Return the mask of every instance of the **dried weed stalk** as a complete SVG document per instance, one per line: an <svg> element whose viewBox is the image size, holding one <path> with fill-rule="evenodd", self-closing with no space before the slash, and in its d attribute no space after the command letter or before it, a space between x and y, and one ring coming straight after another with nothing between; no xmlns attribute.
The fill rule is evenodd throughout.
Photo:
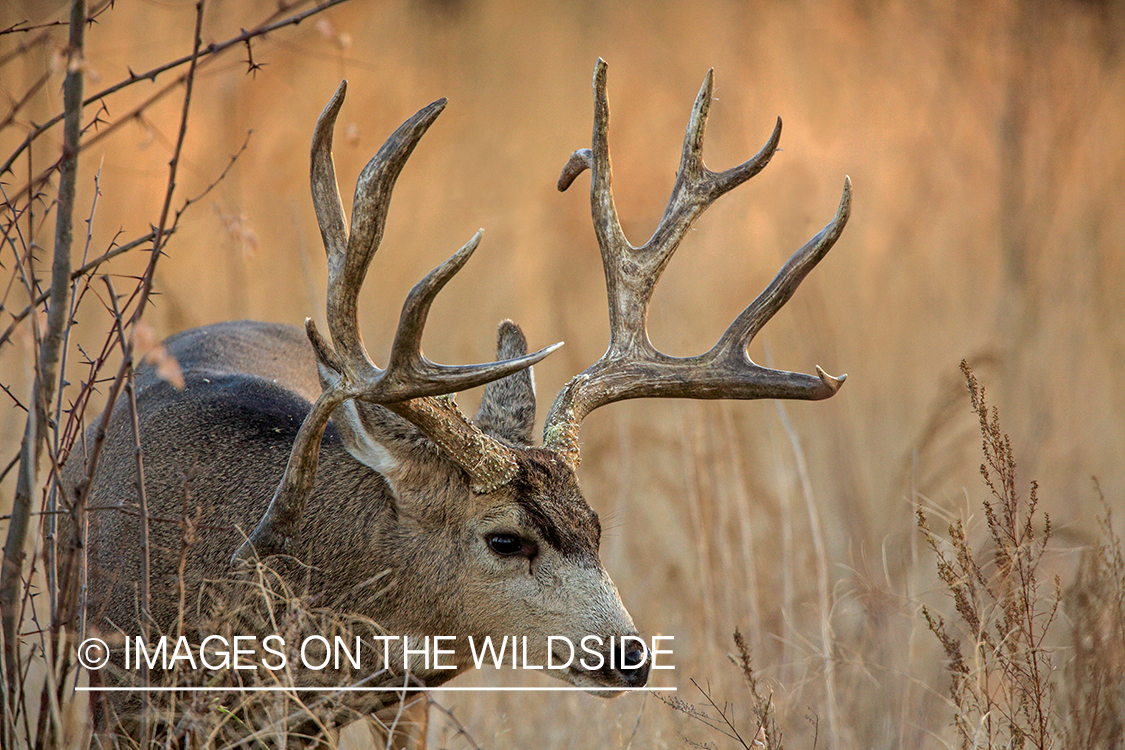
<svg viewBox="0 0 1125 750"><path fill-rule="evenodd" d="M744 734L740 731L736 715L736 705L728 702L718 703L713 696L710 683L705 688L693 679L692 683L704 698L704 704L692 704L674 696L656 695L660 700L671 708L708 727L719 734L732 740L745 750L783 750L783 736L775 720L771 693L764 695L752 665L749 646L740 631L736 628L733 638L739 654L729 656L732 663L739 668L750 696L750 707L755 719L753 734ZM685 742L690 746L698 748L714 748L713 743L699 742L684 737Z"/></svg>
<svg viewBox="0 0 1125 750"><path fill-rule="evenodd" d="M952 597L960 624L955 627L924 606L923 614L931 631L937 636L946 655L951 679L950 693L955 707L954 722L962 747L1021 748L1026 745L1043 750L1053 746L1056 721L1052 706L1054 687L1050 680L1052 660L1043 640L1057 616L1062 597L1060 581L1056 575L1052 592L1045 595L1041 589L1039 565L1051 535L1050 519L1044 512L1042 532L1036 531L1037 485L1032 481L1026 501L1016 489L1016 466L1008 436L1002 431L997 410L989 407L970 366L964 360L961 365L969 390L972 408L978 415L984 460L980 471L991 496L983 502L989 538L989 552L981 556L973 551L960 519L950 525L946 540L931 531L925 511L918 509L918 525L936 556L939 579Z"/></svg>
<svg viewBox="0 0 1125 750"><path fill-rule="evenodd" d="M751 698L751 707L758 720L759 729L754 742L756 747L764 747L768 750L783 750L783 735L776 722L771 692L764 696L758 681L758 677L752 666L750 648L741 632L736 627L733 636L739 655L730 655L731 661L739 668Z"/></svg>

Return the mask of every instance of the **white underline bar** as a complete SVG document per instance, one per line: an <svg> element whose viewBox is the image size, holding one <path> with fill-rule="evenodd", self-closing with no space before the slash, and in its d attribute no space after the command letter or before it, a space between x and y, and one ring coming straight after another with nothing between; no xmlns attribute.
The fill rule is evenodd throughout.
<svg viewBox="0 0 1125 750"><path fill-rule="evenodd" d="M75 690L82 692L336 692L497 692L505 691L518 692L621 692L642 691L646 692L663 691L676 692L678 687L579 687L575 686L507 687L496 687L486 686L480 687L446 686L424 687L417 686L405 687L305 687L279 686L241 687L215 687L211 686L185 687L168 686L144 687L111 686L100 687L77 686Z"/></svg>

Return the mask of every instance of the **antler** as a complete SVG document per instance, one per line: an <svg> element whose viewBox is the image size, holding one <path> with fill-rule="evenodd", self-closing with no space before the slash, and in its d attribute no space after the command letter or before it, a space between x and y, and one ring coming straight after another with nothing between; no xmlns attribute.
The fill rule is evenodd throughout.
<svg viewBox="0 0 1125 750"><path fill-rule="evenodd" d="M362 171L356 187L350 236L346 227L331 154L333 128L347 89L343 81L318 120L312 144L310 178L314 205L328 259L327 320L334 347L323 338L310 318L305 328L321 365L338 375L324 390L301 425L293 445L285 473L261 521L232 557L232 564L284 551L304 510L316 474L321 438L332 412L350 398L380 404L416 425L470 475L475 492L491 492L509 482L516 469L511 449L483 433L449 400L435 397L501 379L537 363L561 345L556 344L533 353L493 363L448 366L433 363L421 353L421 336L431 304L439 290L463 267L478 245L484 230L479 230L464 246L415 285L404 302L386 370L376 366L367 355L357 325L357 298L370 263L381 241L390 198L396 179L418 142L446 105L444 97L419 111L397 129Z"/></svg>
<svg viewBox="0 0 1125 750"><path fill-rule="evenodd" d="M647 336L647 310L656 282L690 226L714 200L756 175L767 164L777 149L781 128L780 117L768 142L754 158L724 172L713 172L703 165L702 152L704 129L712 97L713 71L709 70L696 99L685 134L679 169L668 206L651 239L641 247L633 247L624 236L613 200L608 139L608 109L605 61L597 60L593 82L595 105L592 148L575 151L562 171L557 187L563 192L586 168L591 170L591 202L594 227L601 252L609 301L610 343L607 352L596 363L572 379L558 395L544 426L544 443L575 468L579 461L578 431L583 418L594 409L616 401L646 397L680 397L700 399L739 399L784 398L813 400L831 397L847 377L833 378L817 366L815 376L770 369L755 364L746 353L747 346L766 322L789 300L802 280L836 242L850 214L851 183L847 177L836 217L790 258L767 288L732 323L708 352L689 358L672 357L656 350Z"/></svg>

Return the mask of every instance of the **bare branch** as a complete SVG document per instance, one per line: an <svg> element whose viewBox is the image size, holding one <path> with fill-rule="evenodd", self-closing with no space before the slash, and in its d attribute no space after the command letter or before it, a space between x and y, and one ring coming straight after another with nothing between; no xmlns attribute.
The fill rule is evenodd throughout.
<svg viewBox="0 0 1125 750"><path fill-rule="evenodd" d="M111 248L96 258L85 263L71 273L71 281L76 281L85 275L92 274L104 263L140 246L153 243L156 236L156 229L125 244ZM238 159L245 151L249 141L250 131L237 153L232 155L221 173L205 188L197 195L185 200L183 205L177 210L171 225L164 232L165 241L175 234L181 217L188 208L201 200L213 190L228 174ZM13 315L13 320L0 336L0 348L9 341L16 328L34 309L48 300L50 296L50 292L43 292L34 301L18 313Z"/></svg>
<svg viewBox="0 0 1125 750"><path fill-rule="evenodd" d="M154 81L161 74L184 65L195 66L205 58L209 59L231 48L284 27L299 24L306 19L347 1L348 0L327 0L315 7L277 21L264 23L249 30L243 30L240 34L222 42L213 43L199 49L194 49L192 53L168 62L139 74L131 73L129 77L90 96L82 104L87 105L125 88L145 80ZM8 172L15 161L28 147L32 142L45 132L59 123L64 118L61 113L33 129L23 141L0 167L0 174ZM186 80L186 73L172 85L178 85Z"/></svg>
<svg viewBox="0 0 1125 750"><path fill-rule="evenodd" d="M22 578L24 552L31 511L31 495L37 485L37 466L46 441L49 409L53 400L63 333L69 318L68 298L70 279L70 260L75 189L77 173L84 78L82 65L86 16L86 0L72 0L70 13L67 75L64 84L65 118L52 271L51 298L46 332L40 344L35 376L33 403L28 415L21 451L21 464L0 574L0 608L3 612L2 619L4 663L8 680L8 697L14 702L20 687L20 640L18 632L19 609L16 605L17 594Z"/></svg>
<svg viewBox="0 0 1125 750"><path fill-rule="evenodd" d="M70 281L76 281L82 277L95 271L104 263L142 245L151 243L154 239L156 234L154 230L128 243L112 248L96 258L87 262L70 273ZM12 316L13 320L0 336L0 347L8 342L17 327L31 312L50 298L50 292L43 292L21 311ZM169 237L173 232L169 230L164 236Z"/></svg>

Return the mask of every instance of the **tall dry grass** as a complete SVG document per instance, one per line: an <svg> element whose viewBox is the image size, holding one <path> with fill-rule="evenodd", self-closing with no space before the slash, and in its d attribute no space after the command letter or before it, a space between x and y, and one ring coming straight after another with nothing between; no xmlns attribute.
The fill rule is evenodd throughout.
<svg viewBox="0 0 1125 750"><path fill-rule="evenodd" d="M1094 574L1078 562L1106 516L1089 476L1112 507L1125 497L1125 402L1120 363L1125 360L1125 148L1125 13L1120 2L1084 3L675 3L354 2L252 45L253 73L243 50L200 74L178 179L183 196L200 194L252 134L230 175L181 224L157 270L155 304L145 318L157 335L240 316L291 322L322 314L323 257L307 194L307 146L314 118L342 76L352 92L335 155L345 185L402 118L441 95L452 102L404 172L362 304L368 347L382 353L406 289L480 226L487 228L482 249L435 304L426 354L445 363L488 358L495 321L512 316L538 345L564 339L568 345L536 370L542 399L602 353L606 339L603 286L585 199L552 187L569 152L589 144L591 69L598 55L610 62L611 136L619 210L634 242L650 233L666 201L691 100L707 67L716 68L717 91L708 133L707 164L724 168L757 151L778 113L785 119L782 150L764 173L711 210L687 240L655 295L651 324L656 345L678 355L705 349L797 246L831 217L844 173L856 183L855 213L842 239L750 352L785 368L850 373L845 389L829 402L775 407L761 403L622 403L595 414L584 427L583 487L604 524L603 558L642 632L674 635L678 697L697 703L690 680L705 681L716 700L746 701L741 671L726 658L740 627L789 747L946 747L957 743L939 645L926 628L919 607L949 613L929 553L912 520L920 503L934 520L962 517L974 545L988 534L979 514L975 423L956 364L968 355L1000 405L1022 477L1038 479L1040 507L1052 517L1055 544L1042 563L1066 582ZM479 694L441 700L478 744L493 747L681 747L687 739L719 743L687 715L640 696L605 703L581 695ZM158 213L180 112L174 95L126 118L163 80L122 91L98 117L123 127L81 154L77 213L92 207L95 171L102 193L91 223L91 247L144 234ZM192 3L118 5L88 31L86 72L93 90L191 50ZM66 30L0 35L0 84L13 102L45 74L49 80L0 131L0 155L61 108L59 52ZM0 382L22 403L31 385L30 333L24 325L0 350ZM203 40L227 39L276 6L265 3L207 3ZM78 318L72 355L104 339L110 317L90 303ZM58 156L58 138L50 135L3 180L18 187ZM0 28L61 17L48 3L15 2L0 8ZM3 463L18 450L25 414L11 407L0 423ZM523 674L483 672L459 684L541 684ZM449 747L470 746L455 724L436 721L432 739ZM1067 675L1083 668L1082 653L1062 650L1054 661ZM139 253L112 266L121 277L138 274L148 258ZM27 295L8 285L5 313L24 308ZM15 244L7 234L2 263L13 274ZM10 470L0 488L12 497Z"/></svg>

